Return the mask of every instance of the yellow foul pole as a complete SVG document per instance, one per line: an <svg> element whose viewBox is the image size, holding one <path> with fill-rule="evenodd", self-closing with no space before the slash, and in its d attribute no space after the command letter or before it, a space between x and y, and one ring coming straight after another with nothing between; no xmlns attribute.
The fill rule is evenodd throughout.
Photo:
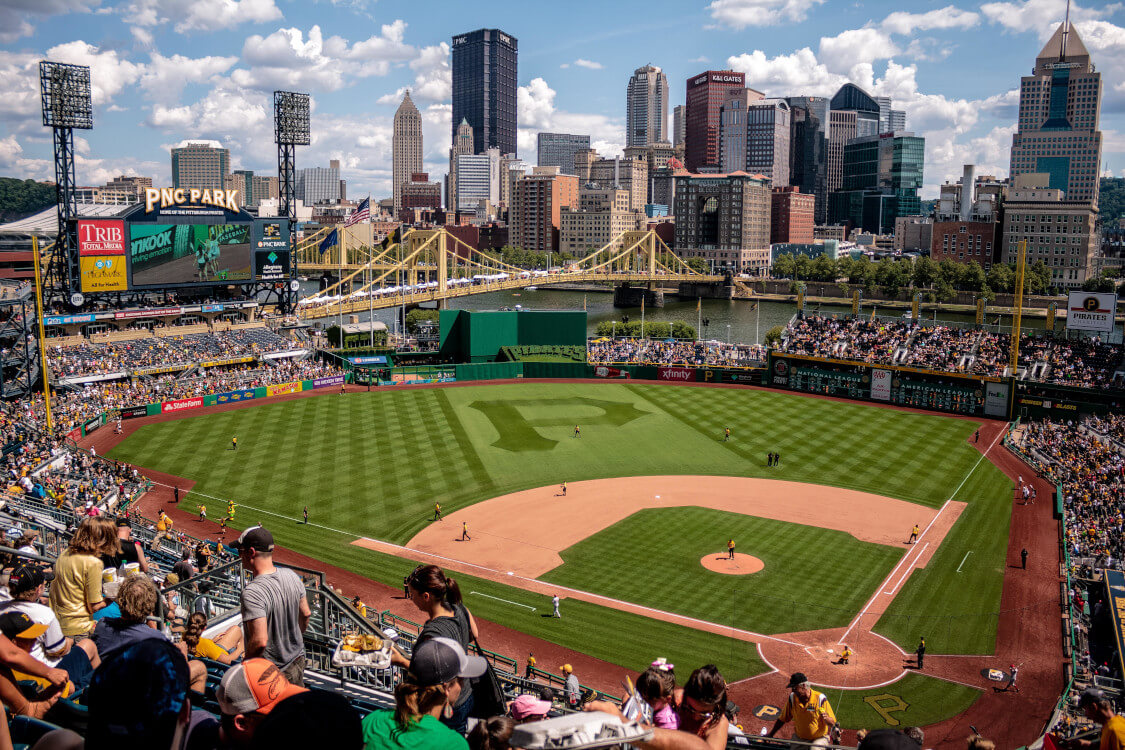
<svg viewBox="0 0 1125 750"><path fill-rule="evenodd" d="M1010 362L1010 369L1012 376L1017 372L1018 366L1020 333L1022 313L1023 291L1026 266L1026 257L1027 243L1025 239L1018 243L1018 255L1015 284L1015 292L1013 322L1011 339Z"/></svg>
<svg viewBox="0 0 1125 750"><path fill-rule="evenodd" d="M42 292L41 265L38 238L33 235L32 240L36 298L36 307L38 322L40 363L41 369L41 379L45 402L45 412L47 431L50 435L53 431L53 423L51 407L49 384L49 371L46 353L45 334L43 318L44 314Z"/></svg>

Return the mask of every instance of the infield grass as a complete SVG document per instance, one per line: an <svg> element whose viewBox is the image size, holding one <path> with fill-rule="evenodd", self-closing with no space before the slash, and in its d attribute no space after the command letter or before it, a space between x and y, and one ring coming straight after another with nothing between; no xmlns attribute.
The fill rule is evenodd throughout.
<svg viewBox="0 0 1125 750"><path fill-rule="evenodd" d="M282 545L396 587L414 564L347 544L360 535L403 544L428 523L435 501L448 513L489 497L561 482L624 476L676 474L764 477L848 487L938 507L950 497L980 456L966 441L976 427L974 422L763 391L635 384L529 383L325 395L143 426L112 451L110 457L197 481L195 493L184 496L180 506L194 514L202 494L241 504L233 528L264 521ZM970 504L930 565L896 598L895 614L932 612L935 617L998 611L1002 570L985 548L1005 549L1011 485L989 462L982 463L957 495ZM657 654L697 664L702 654L726 664L730 680L761 671L761 664L744 644L593 605L567 602L563 621L523 615L521 608L467 595L473 612L536 636L627 666L643 666ZM989 631L950 626L942 643L933 643L933 653L988 651L995 636L995 618ZM867 598L887 561L872 555L859 593L842 586L833 598L816 597L817 604L842 611ZM879 628L906 650L914 647L916 623L887 619ZM822 530L788 524L796 529L793 545L806 551L809 565L818 564L824 552L808 542ZM518 602L533 594L485 581L471 581L475 591ZM945 549L977 549L972 581L954 572L961 555ZM615 586L607 566L599 566L580 588L609 590ZM660 551L633 559L635 576L644 576ZM828 626L811 615L798 628L781 621L771 627L799 630ZM302 506L310 506L310 526L278 520L299 518ZM766 468L765 453L781 453L781 467ZM720 440L724 426L732 429L731 442ZM239 451L229 451L232 436L238 436ZM575 423L581 425L581 438L572 437Z"/></svg>
<svg viewBox="0 0 1125 750"><path fill-rule="evenodd" d="M863 690L847 690L819 688L828 698L842 726L848 729L926 726L963 712L980 696L981 691L958 683L954 683L911 672L891 685Z"/></svg>

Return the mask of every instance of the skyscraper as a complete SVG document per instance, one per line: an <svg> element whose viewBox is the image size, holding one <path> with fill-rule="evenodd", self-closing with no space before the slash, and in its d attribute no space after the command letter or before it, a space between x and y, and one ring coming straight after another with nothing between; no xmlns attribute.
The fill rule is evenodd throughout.
<svg viewBox="0 0 1125 750"><path fill-rule="evenodd" d="M790 176L789 162L790 156L790 107L783 99L764 99L750 104L747 110L747 137L745 170L751 174L761 174L770 178L773 188L789 186Z"/></svg>
<svg viewBox="0 0 1125 750"><path fill-rule="evenodd" d="M720 128L720 113L721 107L730 90L744 88L745 78L743 73L732 71L712 71L708 70L687 80L685 119L685 167L690 173L702 170L718 171L721 167Z"/></svg>
<svg viewBox="0 0 1125 750"><path fill-rule="evenodd" d="M392 142L393 160L392 176L393 184L393 216L398 217L402 208L401 198L403 185L412 180L412 175L422 172L422 163L423 143L421 114L411 99L408 89L394 117Z"/></svg>
<svg viewBox="0 0 1125 750"><path fill-rule="evenodd" d="M843 148L843 188L830 196L829 217L833 223L849 222L865 231L880 234L893 232L896 217L920 214L920 200L918 194L923 182L925 139L910 133L899 133L867 136L851 139Z"/></svg>
<svg viewBox="0 0 1125 750"><path fill-rule="evenodd" d="M880 105L875 99L854 84L849 83L843 85L832 98L830 108L833 112L838 111L848 111L856 113L856 137L864 137L880 134Z"/></svg>
<svg viewBox="0 0 1125 750"><path fill-rule="evenodd" d="M1101 76L1094 68L1089 53L1075 30L1065 23L1060 25L1037 57L1032 75L1021 78L1018 130L1013 136L1010 171L1011 178L1030 173L1049 174L1048 188L1062 190L1066 201L1085 201L1096 208L1098 201L1098 171L1101 153L1102 137L1099 127Z"/></svg>
<svg viewBox="0 0 1125 750"><path fill-rule="evenodd" d="M647 146L667 140L667 124L669 87L666 76L659 67L649 64L635 70L629 81L627 89L626 126L626 146Z"/></svg>
<svg viewBox="0 0 1125 750"><path fill-rule="evenodd" d="M905 130L906 120L905 111L901 110L893 109L893 100L889 97L883 96L873 97L879 106L879 134L888 133L901 131Z"/></svg>
<svg viewBox="0 0 1125 750"><path fill-rule="evenodd" d="M799 188L800 192L815 196L814 216L817 224L825 224L827 217L827 167L828 101L825 97L800 96L787 98L791 111L790 184Z"/></svg>
<svg viewBox="0 0 1125 750"><path fill-rule="evenodd" d="M518 40L498 29L481 29L452 37L452 136L456 139L458 126L464 119L471 126L476 153L481 153L490 148L498 148L502 154L517 153L517 72Z"/></svg>
<svg viewBox="0 0 1125 750"><path fill-rule="evenodd" d="M228 186L230 175L230 152L216 141L193 141L187 140L171 150L171 163L173 187L192 189L222 189Z"/></svg>
<svg viewBox="0 0 1125 750"><path fill-rule="evenodd" d="M540 132L537 136L537 166L559 166L563 174L576 175L574 158L576 151L590 149L590 136L570 134Z"/></svg>
<svg viewBox="0 0 1125 750"><path fill-rule="evenodd" d="M673 146L677 148L683 148L686 136L686 109L685 105L676 105L673 110Z"/></svg>
<svg viewBox="0 0 1125 750"><path fill-rule="evenodd" d="M341 200L343 183L340 177L339 160L331 160L328 168L315 167L297 170L295 195L304 205L309 206L320 204L333 204Z"/></svg>
<svg viewBox="0 0 1125 750"><path fill-rule="evenodd" d="M472 129L466 120L463 119L457 128L450 154L449 170L446 180L446 208L452 211L457 211L457 188L456 175L457 171L456 164L457 157L464 154L474 155L474 138Z"/></svg>

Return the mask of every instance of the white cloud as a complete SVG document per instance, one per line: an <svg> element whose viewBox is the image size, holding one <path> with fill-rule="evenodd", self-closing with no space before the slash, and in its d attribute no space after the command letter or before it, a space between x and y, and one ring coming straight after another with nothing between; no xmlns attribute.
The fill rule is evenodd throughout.
<svg viewBox="0 0 1125 750"><path fill-rule="evenodd" d="M951 5L940 9L933 10L923 13L911 13L903 11L893 12L884 19L881 25L885 31L903 35L909 35L919 31L942 29L966 29L976 26L980 20L978 13L962 10Z"/></svg>
<svg viewBox="0 0 1125 750"><path fill-rule="evenodd" d="M517 95L518 126L536 128L543 130L548 128L555 109L554 104L555 92L541 76L531 80L528 85L519 87Z"/></svg>
<svg viewBox="0 0 1125 750"><path fill-rule="evenodd" d="M846 30L833 37L821 37L818 57L829 69L839 71L852 69L855 65L893 57L899 50L887 33L872 27L866 27L857 29Z"/></svg>
<svg viewBox="0 0 1125 750"><path fill-rule="evenodd" d="M984 3L979 9L988 20L1016 32L1033 31L1046 41L1064 19L1066 12L1066 0L1013 0L1008 1ZM1072 3L1070 10L1071 20L1077 24L1082 21L1102 19L1111 15L1122 8L1122 3L1108 3L1099 7L1087 7Z"/></svg>
<svg viewBox="0 0 1125 750"><path fill-rule="evenodd" d="M689 60L686 62L692 63L705 64L710 62L710 59L706 55L701 55L697 57Z"/></svg>
<svg viewBox="0 0 1125 750"><path fill-rule="evenodd" d="M167 58L154 51L150 56L150 62L144 66L144 72L140 79L140 84L151 101L173 102L178 100L185 84L206 82L230 69L237 61L238 57L227 57L211 56L192 59L177 54Z"/></svg>
<svg viewBox="0 0 1125 750"><path fill-rule="evenodd" d="M244 23L265 23L282 18L282 13L272 0L135 0L130 4L122 8L120 13L132 23L141 26L153 26L175 21L174 30L180 33L192 31L212 31L230 29Z"/></svg>
<svg viewBox="0 0 1125 750"><path fill-rule="evenodd" d="M560 69L566 69L570 67L570 63L563 63L559 65Z"/></svg>
<svg viewBox="0 0 1125 750"><path fill-rule="evenodd" d="M349 46L349 41L338 36L324 37L319 26L315 25L309 30L307 40L302 30L297 28L282 28L265 37L254 35L247 38L243 46L242 61L251 67L235 69L231 79L239 86L267 91L282 87L329 90L337 90L348 84L348 77L386 76L394 62L404 62L416 56L416 50L403 42L404 22L397 20L391 24L382 25L381 34Z"/></svg>
<svg viewBox="0 0 1125 750"><path fill-rule="evenodd" d="M159 129L174 133L185 133L194 138L216 138L220 140L242 140L267 129L267 109L270 103L265 96L249 93L228 82L224 81L201 99L189 105L169 106L159 103L154 104L149 119L149 124ZM272 140L259 138L260 142Z"/></svg>
<svg viewBox="0 0 1125 750"><path fill-rule="evenodd" d="M849 82L846 76L831 72L816 56L807 46L792 53L769 58L760 50L729 57L726 64L729 69L745 73L747 80L755 88L770 96L802 95L831 96L842 84Z"/></svg>
<svg viewBox="0 0 1125 750"><path fill-rule="evenodd" d="M6 128L11 132L15 130L38 131L42 130L38 115L41 107L40 98L38 64L40 56L35 54L0 51L0 121L6 121Z"/></svg>
<svg viewBox="0 0 1125 750"><path fill-rule="evenodd" d="M603 69L603 65L597 62L580 58L574 61L574 65L585 68L595 70L599 70Z"/></svg>
<svg viewBox="0 0 1125 750"><path fill-rule="evenodd" d="M786 22L800 22L805 20L813 7L822 4L825 0L713 0L708 7L711 17L717 22L715 28L729 27L739 31L751 26L768 26Z"/></svg>
<svg viewBox="0 0 1125 750"><path fill-rule="evenodd" d="M119 57L115 50L102 50L80 39L50 48L47 53L47 58L54 61L87 66L91 67L91 82L93 103L98 106L106 104L126 87L131 85L139 79L144 69L143 65L133 63Z"/></svg>
<svg viewBox="0 0 1125 750"><path fill-rule="evenodd" d="M527 160L533 160L537 145L537 135L539 131L561 132L590 135L592 147L604 156L620 155L624 150L624 123L619 119L595 113L576 113L556 109L554 104L556 93L543 78L538 77L518 89L518 113L519 117L518 148Z"/></svg>

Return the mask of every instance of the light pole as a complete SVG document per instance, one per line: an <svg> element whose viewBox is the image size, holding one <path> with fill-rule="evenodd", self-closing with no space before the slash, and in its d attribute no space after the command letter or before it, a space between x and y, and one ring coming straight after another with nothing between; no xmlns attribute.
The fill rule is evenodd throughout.
<svg viewBox="0 0 1125 750"><path fill-rule="evenodd" d="M611 322L612 324L612 329L611 338L615 339L615 332L616 320L615 320Z"/></svg>
<svg viewBox="0 0 1125 750"><path fill-rule="evenodd" d="M759 299L755 304L755 346L759 345L759 326L760 306L761 302Z"/></svg>
<svg viewBox="0 0 1125 750"><path fill-rule="evenodd" d="M727 330L727 342L728 346L730 345L731 341L731 324L727 324L726 326Z"/></svg>

